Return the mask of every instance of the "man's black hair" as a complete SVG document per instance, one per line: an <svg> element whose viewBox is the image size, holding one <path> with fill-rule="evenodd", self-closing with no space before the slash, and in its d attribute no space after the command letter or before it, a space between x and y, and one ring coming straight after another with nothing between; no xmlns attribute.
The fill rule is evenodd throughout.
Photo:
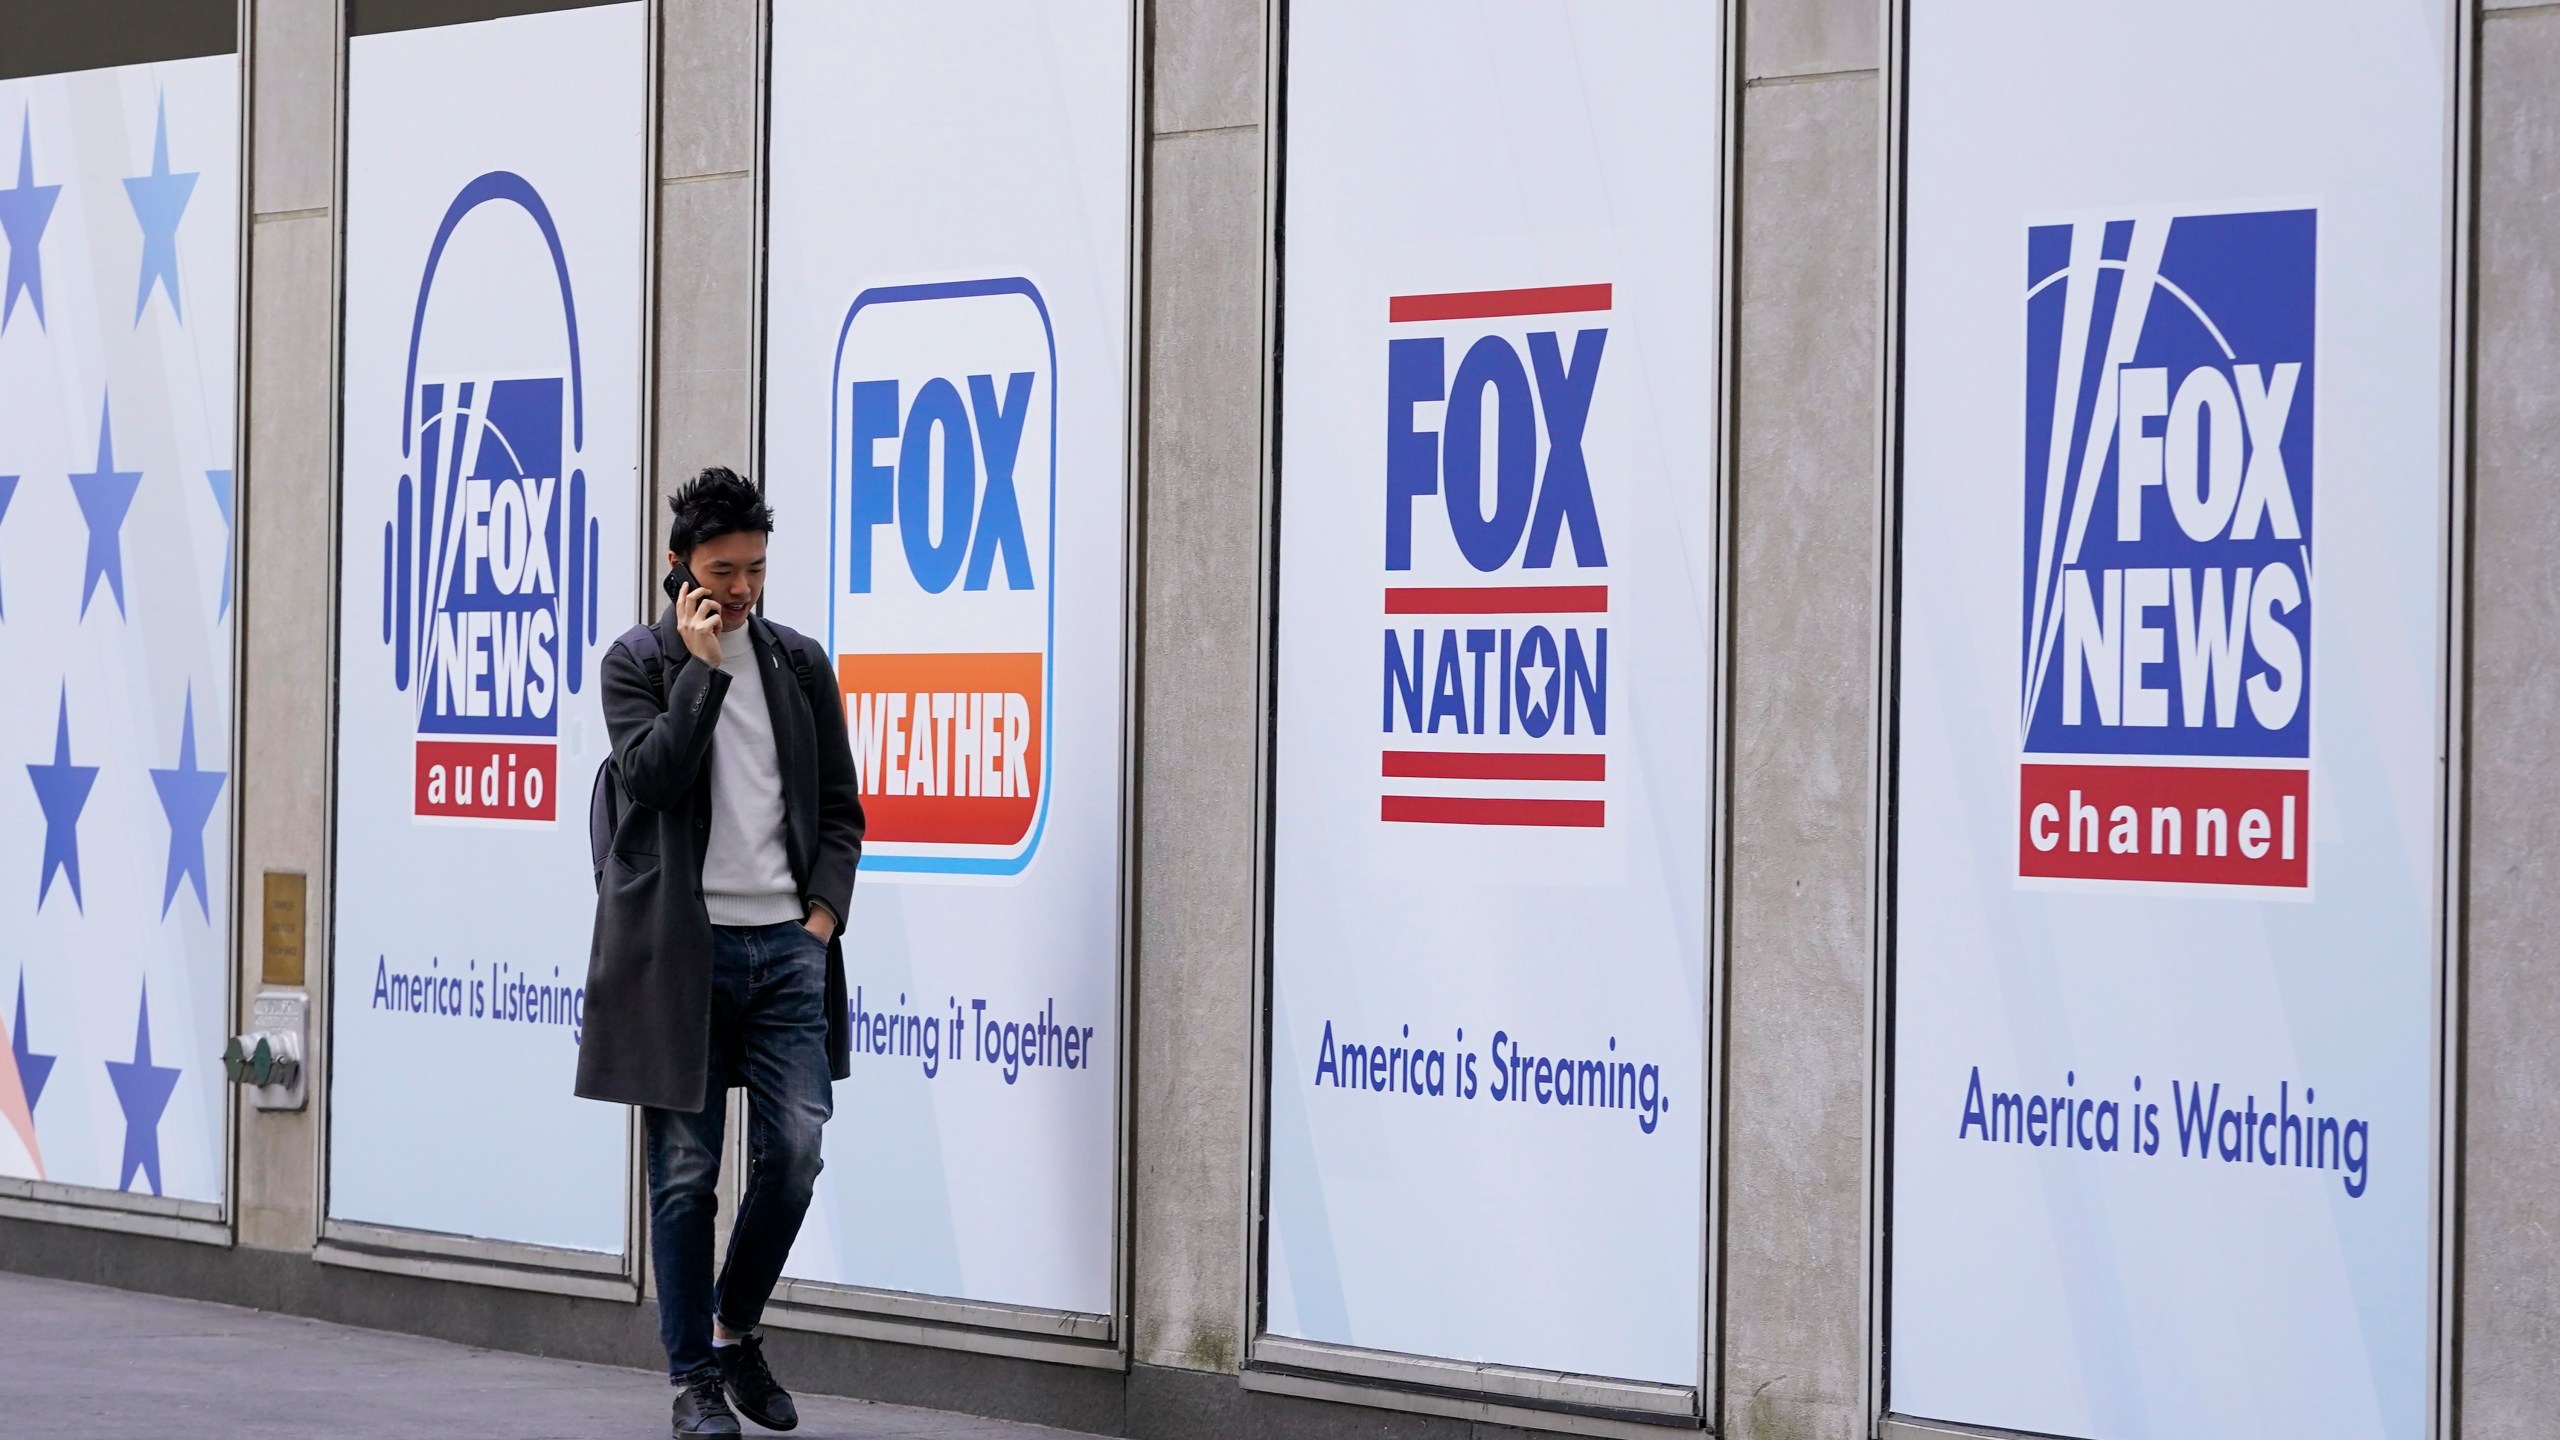
<svg viewBox="0 0 2560 1440"><path fill-rule="evenodd" d="M705 468L678 489L670 500L673 520L668 547L679 555L688 555L697 545L727 533L746 531L769 534L773 527L773 513L756 487L728 467L716 466Z"/></svg>

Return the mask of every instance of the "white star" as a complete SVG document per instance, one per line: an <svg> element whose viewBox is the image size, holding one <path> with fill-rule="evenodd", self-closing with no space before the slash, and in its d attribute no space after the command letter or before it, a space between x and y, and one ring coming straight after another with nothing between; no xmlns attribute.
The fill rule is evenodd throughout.
<svg viewBox="0 0 2560 1440"><path fill-rule="evenodd" d="M1547 687L1551 676L1555 674L1555 667L1544 663L1533 663L1520 666L1517 672L1528 685L1527 696L1523 703L1523 715L1539 713L1549 708Z"/></svg>

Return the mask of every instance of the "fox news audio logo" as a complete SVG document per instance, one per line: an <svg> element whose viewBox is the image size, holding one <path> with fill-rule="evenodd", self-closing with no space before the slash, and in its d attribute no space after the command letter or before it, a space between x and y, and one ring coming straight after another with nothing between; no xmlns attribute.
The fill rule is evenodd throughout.
<svg viewBox="0 0 2560 1440"><path fill-rule="evenodd" d="M425 261L409 347L401 440L404 463L383 541L382 639L392 650L395 682L416 701L413 816L436 822L548 826L557 817L559 720L565 694L583 689L586 656L594 641L600 523L588 513L585 474L574 463L585 438L575 308L565 259L547 206L522 177L495 171L468 184L450 205ZM434 288L448 247L488 247L488 258L534 268L560 298L556 316L496 315L474 296ZM474 352L496 351L520 361L554 336L566 342L552 365L475 367ZM462 223L483 205L492 205L470 229Z"/></svg>
<svg viewBox="0 0 2560 1440"><path fill-rule="evenodd" d="M2301 892L2309 887L2314 562L2316 211L2298 210L2099 219L2029 229L2019 874L2047 879L2265 887Z"/></svg>
<svg viewBox="0 0 2560 1440"><path fill-rule="evenodd" d="M1388 303L1384 634L1380 821L1387 823L1593 828L1606 825L1609 715L1608 553L1584 443L1607 348L1611 285L1587 284L1500 291L1395 296Z"/></svg>
<svg viewBox="0 0 2560 1440"><path fill-rule="evenodd" d="M1047 805L1050 703L1054 690L1054 521L1057 490L1056 349L1046 304L1029 279L1006 278L870 288L856 297L844 320L835 363L831 493L835 586L830 631L868 823L866 870L992 876L1019 875L1037 848Z"/></svg>

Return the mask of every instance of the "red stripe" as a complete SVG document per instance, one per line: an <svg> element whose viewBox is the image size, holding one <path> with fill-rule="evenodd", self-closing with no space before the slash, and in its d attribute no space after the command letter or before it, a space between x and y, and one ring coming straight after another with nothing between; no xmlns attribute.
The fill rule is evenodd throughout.
<svg viewBox="0 0 2560 1440"><path fill-rule="evenodd" d="M2311 771L2301 768L2248 768L2022 763L2019 772L2019 875L2062 879L2240 885L2309 889Z"/></svg>
<svg viewBox="0 0 2560 1440"><path fill-rule="evenodd" d="M1604 585L1574 586L1390 587L1385 590L1385 614L1504 614L1607 613L1609 588Z"/></svg>
<svg viewBox="0 0 2560 1440"><path fill-rule="evenodd" d="M1605 755L1581 754L1386 751L1382 753L1382 777L1411 778L1514 780L1600 781L1605 779Z"/></svg>
<svg viewBox="0 0 2560 1440"><path fill-rule="evenodd" d="M1513 799L1385 795L1381 802L1381 820L1390 822L1507 826L1539 826L1593 828L1605 826L1605 804L1596 800Z"/></svg>
<svg viewBox="0 0 2560 1440"><path fill-rule="evenodd" d="M1390 297L1390 323L1457 320L1611 310L1613 303L1611 284L1605 283Z"/></svg>

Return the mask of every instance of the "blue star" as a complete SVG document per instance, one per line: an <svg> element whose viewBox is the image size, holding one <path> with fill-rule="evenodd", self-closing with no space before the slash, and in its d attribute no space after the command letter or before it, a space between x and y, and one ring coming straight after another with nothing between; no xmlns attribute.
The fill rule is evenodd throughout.
<svg viewBox="0 0 2560 1440"><path fill-rule="evenodd" d="M227 777L224 771L198 769L192 718L191 688L186 703L178 769L153 769L151 773L171 831L165 883L163 913L165 919L182 878L193 880L202 910L209 922L207 868L203 832Z"/></svg>
<svg viewBox="0 0 2560 1440"><path fill-rule="evenodd" d="M4 521L20 477L15 475L0 475L0 521ZM0 603L0 618L5 618L5 605Z"/></svg>
<svg viewBox="0 0 2560 1440"><path fill-rule="evenodd" d="M40 257L40 242L61 189L59 185L38 186L33 183L30 118L22 111L21 145L15 187L0 191L0 233L5 233L10 250L5 282L5 301L0 301L0 333L4 333L20 293L28 295L40 329L45 323Z"/></svg>
<svg viewBox="0 0 2560 1440"><path fill-rule="evenodd" d="M152 1064L146 983L142 997L133 1062L104 1061L126 1119L126 1133L117 1189L127 1189L138 1171L148 1176L155 1197L163 1192L157 1128L181 1068L163 1067Z"/></svg>
<svg viewBox="0 0 2560 1440"><path fill-rule="evenodd" d="M182 321L176 233L199 172L170 173L164 97L160 99L152 169L148 176L125 178L124 184L144 237L135 313L137 326L155 279L164 287L174 316Z"/></svg>
<svg viewBox="0 0 2560 1440"><path fill-rule="evenodd" d="M31 1112L38 1103L56 1056L31 1053L28 1045L24 975L22 969L18 986L15 1017L12 1029L12 1051L26 1101Z"/></svg>
<svg viewBox="0 0 2560 1440"><path fill-rule="evenodd" d="M84 911L76 827L99 768L71 764L67 724L67 685L58 704L56 743L53 762L48 765L28 764L27 769L43 814L45 827L38 909L49 895L50 883L58 871L66 874L76 905Z"/></svg>
<svg viewBox="0 0 2560 1440"><path fill-rule="evenodd" d="M224 569L217 618L226 615L232 587L232 547L229 541L229 533L232 522L233 487L234 472L230 469L209 470L205 473L226 527ZM5 514L6 493L0 489L0 514Z"/></svg>
<svg viewBox="0 0 2560 1440"><path fill-rule="evenodd" d="M102 398L101 425L95 470L68 476L89 531L84 569L81 614L83 619L101 577L107 580L121 615L126 611L121 580L120 529L134 497L143 472L124 472L114 469L109 401Z"/></svg>

